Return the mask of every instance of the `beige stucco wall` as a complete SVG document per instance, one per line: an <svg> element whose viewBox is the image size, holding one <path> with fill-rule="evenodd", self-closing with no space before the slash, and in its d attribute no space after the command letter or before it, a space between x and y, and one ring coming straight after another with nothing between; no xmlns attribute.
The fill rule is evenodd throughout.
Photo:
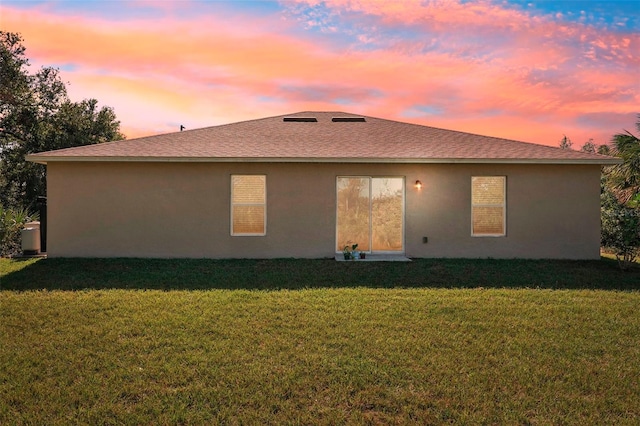
<svg viewBox="0 0 640 426"><path fill-rule="evenodd" d="M52 257L174 257L219 258L333 257L335 250L335 197L336 175L406 176L405 219L405 253L411 257L575 258L580 259L599 258L600 223L599 216L599 166L423 164L333 164L185 163L55 163L48 164L48 254ZM267 235L260 237L231 237L230 232L230 174L267 174ZM470 195L472 175L507 175L507 235L503 237L472 237L470 229ZM419 178L425 187L418 192L412 185ZM428 243L423 243L422 236L428 237Z"/></svg>

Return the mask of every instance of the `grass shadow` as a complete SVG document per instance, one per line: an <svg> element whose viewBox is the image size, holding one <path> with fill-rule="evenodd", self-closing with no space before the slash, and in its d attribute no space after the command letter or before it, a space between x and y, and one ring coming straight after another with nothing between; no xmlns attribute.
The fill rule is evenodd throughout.
<svg viewBox="0 0 640 426"><path fill-rule="evenodd" d="M24 291L29 290L135 289L187 290L226 289L275 290L282 289L367 287L374 288L514 288L638 290L640 286L640 267L636 266L627 271L620 271L615 260L604 258L592 261L496 259L416 259L412 262L337 262L332 259L215 260L203 259L84 259L56 258L26 262L19 260L0 259L0 290Z"/></svg>

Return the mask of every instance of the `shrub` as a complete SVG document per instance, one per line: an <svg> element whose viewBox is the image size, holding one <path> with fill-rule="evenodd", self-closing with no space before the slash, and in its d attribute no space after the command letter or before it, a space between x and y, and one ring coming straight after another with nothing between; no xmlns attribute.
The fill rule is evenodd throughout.
<svg viewBox="0 0 640 426"><path fill-rule="evenodd" d="M37 214L30 214L26 209L20 208L13 209L4 207L0 204L0 256L5 257L12 256L20 253L21 249L21 231L26 223L38 218Z"/></svg>
<svg viewBox="0 0 640 426"><path fill-rule="evenodd" d="M606 248L611 250L616 257L622 269L626 269L637 259L640 254L640 210L621 203L618 200L609 190L605 190L602 195L601 224L601 245Z"/></svg>

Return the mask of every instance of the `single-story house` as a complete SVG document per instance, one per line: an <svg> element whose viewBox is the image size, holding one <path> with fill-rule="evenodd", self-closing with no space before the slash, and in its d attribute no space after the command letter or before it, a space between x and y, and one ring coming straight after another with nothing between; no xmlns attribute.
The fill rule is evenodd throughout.
<svg viewBox="0 0 640 426"><path fill-rule="evenodd" d="M381 253L413 257L598 259L600 244L600 166L619 163L617 158L341 112L301 112L292 114L147 137L32 154L26 159L47 165L48 219L47 242L49 257L260 258L328 258L340 253L345 245L358 244L358 248L373 255Z"/></svg>

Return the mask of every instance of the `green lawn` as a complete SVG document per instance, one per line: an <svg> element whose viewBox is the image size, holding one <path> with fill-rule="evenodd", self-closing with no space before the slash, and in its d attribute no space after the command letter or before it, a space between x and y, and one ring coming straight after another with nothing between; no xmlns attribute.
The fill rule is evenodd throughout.
<svg viewBox="0 0 640 426"><path fill-rule="evenodd" d="M422 260L409 263L348 263L325 260L222 261L200 260L80 260L58 259L15 261L0 259L0 424L440 424L638 424L640 420L640 270L618 271L615 261L574 262L560 261Z"/></svg>

